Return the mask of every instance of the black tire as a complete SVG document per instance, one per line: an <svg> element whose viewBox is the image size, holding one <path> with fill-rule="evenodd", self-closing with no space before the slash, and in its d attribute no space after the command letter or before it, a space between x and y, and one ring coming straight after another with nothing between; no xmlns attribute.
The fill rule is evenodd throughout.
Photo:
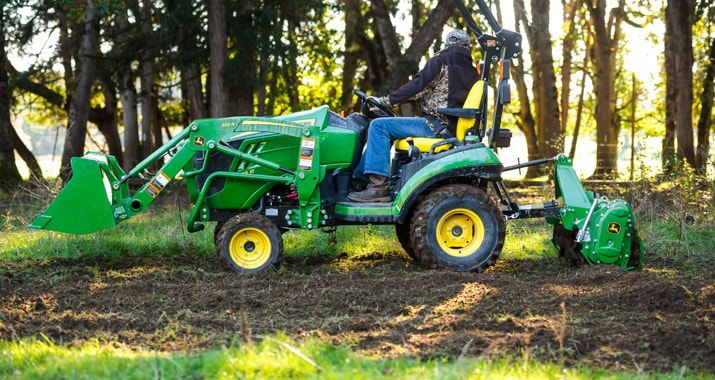
<svg viewBox="0 0 715 380"><path fill-rule="evenodd" d="M227 222L220 221L222 222L217 222L214 231L214 244L216 245L218 241L218 238L220 234L220 231L225 224Z"/></svg>
<svg viewBox="0 0 715 380"><path fill-rule="evenodd" d="M642 247L642 241L639 236L638 231L634 229L631 235L631 251L629 260L627 265L637 270L642 270L642 257L643 253L641 249Z"/></svg>
<svg viewBox="0 0 715 380"><path fill-rule="evenodd" d="M245 213L233 217L218 228L215 238L217 256L222 267L229 271L234 271L240 274L261 272L278 263L282 257L283 251L283 242L281 234L277 226L269 219L261 214L253 213Z"/></svg>
<svg viewBox="0 0 715 380"><path fill-rule="evenodd" d="M396 235L402 247L405 251L411 258L416 259L414 251L412 248L410 234L410 220L403 223L399 223L395 224L395 229Z"/></svg>
<svg viewBox="0 0 715 380"><path fill-rule="evenodd" d="M501 211L494 201L481 189L463 184L452 184L434 190L421 201L414 213L411 224L411 246L418 261L429 267L438 267L459 271L474 271L481 272L495 263L501 252L505 236L506 224Z"/></svg>

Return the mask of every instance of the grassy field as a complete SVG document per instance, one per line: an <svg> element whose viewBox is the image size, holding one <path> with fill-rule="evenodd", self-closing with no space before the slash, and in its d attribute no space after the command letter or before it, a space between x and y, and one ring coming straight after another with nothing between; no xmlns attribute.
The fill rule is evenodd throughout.
<svg viewBox="0 0 715 380"><path fill-rule="evenodd" d="M678 191L678 186L641 184L637 192L624 193L635 207L640 233L646 243L645 269L630 273L608 266L576 267L558 258L550 242L551 228L539 220L509 222L507 241L498 264L482 274L458 273L420 268L401 249L390 226L339 227L335 245L320 230L285 233L285 263L269 273L242 277L221 270L214 256L212 226L194 235L184 231L189 206L179 196L113 229L80 237L24 228L41 209L38 201L19 194L2 194L0 212L0 378L36 379L115 378L131 379L268 378L560 379L715 378L715 236L711 190L698 193Z"/></svg>

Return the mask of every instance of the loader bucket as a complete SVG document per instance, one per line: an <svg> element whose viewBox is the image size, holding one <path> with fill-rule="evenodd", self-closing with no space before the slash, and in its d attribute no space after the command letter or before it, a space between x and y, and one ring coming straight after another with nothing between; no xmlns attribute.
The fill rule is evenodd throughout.
<svg viewBox="0 0 715 380"><path fill-rule="evenodd" d="M111 200L112 194L109 181L100 168L102 158L106 167L106 157L99 155L72 158L71 162L72 172L72 177L55 199L41 215L37 216L28 227L75 234L85 234L116 226Z"/></svg>

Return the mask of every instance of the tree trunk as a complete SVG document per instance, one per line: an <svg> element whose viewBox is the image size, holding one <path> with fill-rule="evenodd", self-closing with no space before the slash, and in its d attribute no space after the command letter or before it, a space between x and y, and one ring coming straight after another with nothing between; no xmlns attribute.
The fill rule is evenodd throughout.
<svg viewBox="0 0 715 380"><path fill-rule="evenodd" d="M226 97L227 108L225 116L250 116L255 114L254 107L254 93L256 88L255 81L257 56L255 46L255 41L244 41L238 40L236 49L242 53L231 60L231 68L235 73L231 78L236 78L227 83L229 93ZM298 93L298 84L290 89ZM297 64L292 64L291 68L295 70ZM296 104L295 108L300 108Z"/></svg>
<svg viewBox="0 0 715 380"><path fill-rule="evenodd" d="M154 141L152 131L152 123L154 119L154 109L152 102L154 87L153 83L155 66L154 61L154 52L148 45L144 50L140 67L141 77L141 90L140 94L141 112L142 116L141 125L142 157L146 157L160 145L160 141ZM140 28L144 38L150 39L152 35L152 2L149 0L143 0L141 9Z"/></svg>
<svg viewBox="0 0 715 380"><path fill-rule="evenodd" d="M524 133L527 146L527 160L533 160L541 158L539 152L539 146L537 137L536 122L532 110L531 101L525 78L525 71L523 59L512 60L512 66L511 77L515 84L517 91L517 95L519 102L519 110L516 116L518 128ZM517 17L515 27L516 32L521 33L521 23L528 24L525 19L525 10L523 0L513 0L513 6ZM535 178L541 175L541 170L537 167L531 166L526 169L525 178Z"/></svg>
<svg viewBox="0 0 715 380"><path fill-rule="evenodd" d="M30 172L30 179L36 178L37 179L43 178L42 170L36 158L30 150L24 143L20 138L16 131L12 128L11 133L12 143L16 152L22 159L26 164Z"/></svg>
<svg viewBox="0 0 715 380"><path fill-rule="evenodd" d="M561 132L560 115L552 50L551 46L552 42L549 30L549 11L550 7L549 0L531 0L532 25L526 29L530 45L530 53L532 60L533 84L532 89L536 106L536 125L538 133L539 150L541 157L553 157L563 150L563 140Z"/></svg>
<svg viewBox="0 0 715 380"><path fill-rule="evenodd" d="M665 17L666 31L664 39L664 48L665 52L664 56L665 86L665 133L662 144L662 167L664 172L668 173L672 171L675 166L676 159L675 142L675 138L676 124L675 120L676 114L676 91L674 83L675 79L675 60L673 52L674 48L673 46L675 42L672 33L674 33L675 27L670 17Z"/></svg>
<svg viewBox="0 0 715 380"><path fill-rule="evenodd" d="M692 69L693 63L692 30L694 7L694 0L669 0L666 9L666 17L672 20L666 23L675 28L671 33L666 32L666 36L670 35L673 40L671 52L674 56L674 70L672 79L675 91L675 121L678 161L686 160L690 166L696 165L694 146L692 113L693 97L693 76Z"/></svg>
<svg viewBox="0 0 715 380"><path fill-rule="evenodd" d="M710 40L709 55L709 63L706 67L704 77L702 82L703 86L700 97L701 108L698 120L697 127L698 144L697 145L695 167L699 174L703 174L707 173L707 165L709 154L709 148L710 130L712 123L712 112L715 94L715 38Z"/></svg>
<svg viewBox="0 0 715 380"><path fill-rule="evenodd" d="M616 117L616 57L621 33L620 29L624 16L624 0L620 0L617 8L611 9L610 16L607 22L606 15L606 0L584 0L588 9L593 30L593 57L595 72L596 117L597 131L597 148L596 167L593 178L613 178L617 176L618 131L619 127Z"/></svg>
<svg viewBox="0 0 715 380"><path fill-rule="evenodd" d="M287 38L288 45L286 52L282 57L284 70L283 80L286 82L286 90L290 109L293 110L298 110L300 103L298 88L300 84L297 69L297 57L298 47L296 41L296 36L295 34L296 26L290 19L284 21L287 26L287 35L283 38Z"/></svg>
<svg viewBox="0 0 715 380"><path fill-rule="evenodd" d="M208 0L208 26L210 58L209 78L210 96L210 117L223 117L228 116L228 90L224 80L224 73L228 62L227 35L226 5L223 0Z"/></svg>
<svg viewBox="0 0 715 380"><path fill-rule="evenodd" d="M187 100L189 104L190 118L192 120L206 118L206 110L203 95L203 87L199 70L194 67L190 67L182 70L182 77L185 83L186 88Z"/></svg>
<svg viewBox="0 0 715 380"><path fill-rule="evenodd" d="M553 59L549 26L549 0L532 0L531 5L532 21L527 20L523 0L514 0L514 6L517 16L518 26L523 25L530 45L529 51L532 63L532 89L534 100L535 120L530 111L531 107L525 83L523 66L520 70L513 70L520 101L520 116L527 143L529 160L547 157L552 157L563 150L563 140L560 128L558 100L558 94L556 88L556 79L553 67ZM543 175L543 167L529 167L526 174L526 178L534 178Z"/></svg>
<svg viewBox="0 0 715 380"><path fill-rule="evenodd" d="M563 43L561 79L561 134L565 133L569 118L570 90L572 66L572 55L576 38L576 32L575 17L578 6L578 0L568 0L564 2L564 22L568 30L564 38Z"/></svg>
<svg viewBox="0 0 715 380"><path fill-rule="evenodd" d="M136 76L132 68L133 60L128 59L120 61L118 68L120 101L122 106L122 119L124 127L124 158L122 162L123 168L128 171L141 161L139 137L139 125L137 107L137 94L135 84ZM126 10L117 14L116 19L117 26L121 32L118 36L118 41L123 47L128 43L131 27L127 19Z"/></svg>
<svg viewBox="0 0 715 380"><path fill-rule="evenodd" d="M81 40L77 80L77 85L71 97L71 102L68 120L68 128L61 160L60 177L65 183L69 178L71 171L70 158L84 155L84 145L90 108L91 91L96 69L96 57L98 53L99 19L91 0L87 0L84 24L85 30Z"/></svg>
<svg viewBox="0 0 715 380"><path fill-rule="evenodd" d="M8 74L6 68L5 38L4 21L4 12L3 5L0 3L0 188L9 188L22 180L15 161L13 139L14 130L11 124L10 111L10 91Z"/></svg>
<svg viewBox="0 0 715 380"><path fill-rule="evenodd" d="M153 95L151 99L152 103L152 121L151 126L152 139L159 144L155 149L155 150L159 148L159 146L163 144L162 130L168 130L168 124L163 114L159 107L159 101L156 90L151 92ZM159 161L163 164L163 159Z"/></svg>
<svg viewBox="0 0 715 380"><path fill-rule="evenodd" d="M70 107L71 97L70 89L76 88L74 71L72 63L73 57L73 51L75 47L81 44L80 40L82 31L70 34L71 27L65 11L61 4L55 3L55 9L58 19L58 27L60 35L59 42L59 53L62 63L65 86L69 95L64 100L64 104L58 105L68 112Z"/></svg>
<svg viewBox="0 0 715 380"><path fill-rule="evenodd" d="M98 70L102 85L101 86L104 99L104 107L100 108L97 107L90 109L89 120L96 125L105 138L108 148L109 154L114 156L120 163L123 162L123 154L121 142L118 131L118 114L116 86L106 73L102 73L101 66Z"/></svg>
<svg viewBox="0 0 715 380"><path fill-rule="evenodd" d="M539 153L539 149L535 121L531 109L531 102L529 97L528 88L525 79L525 75L523 67L523 60L519 60L520 64L516 65L516 60L512 60L512 69L511 74L517 90L519 109L517 116L518 121L517 125L525 135L527 146L527 158L529 161L542 158ZM541 169L535 166L531 166L526 169L525 179L540 177L541 173Z"/></svg>
<svg viewBox="0 0 715 380"><path fill-rule="evenodd" d="M372 15L374 20L376 31L377 32L375 37L381 46L386 60L387 66L386 68L388 72L394 69L400 58L401 54L400 47L397 41L397 35L394 27L391 21L389 10L384 0L374 0L370 2Z"/></svg>
<svg viewBox="0 0 715 380"><path fill-rule="evenodd" d="M360 7L363 2L359 0L345 0L345 47L343 65L341 105L343 110L348 110L352 104L354 83L353 82L357 71L358 61L362 53L358 43L359 37L359 33L364 33L364 26L363 19Z"/></svg>

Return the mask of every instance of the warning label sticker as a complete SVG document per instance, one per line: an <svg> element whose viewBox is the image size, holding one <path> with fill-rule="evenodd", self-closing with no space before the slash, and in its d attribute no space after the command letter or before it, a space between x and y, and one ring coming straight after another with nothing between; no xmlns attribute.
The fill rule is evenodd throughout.
<svg viewBox="0 0 715 380"><path fill-rule="evenodd" d="M165 173L161 172L157 174L157 175L147 187L146 190L152 197L156 197L166 185L170 182L170 179Z"/></svg>
<svg viewBox="0 0 715 380"><path fill-rule="evenodd" d="M299 170L309 171L312 169L312 165L315 147L315 139L303 138L301 144L301 148L299 164Z"/></svg>

